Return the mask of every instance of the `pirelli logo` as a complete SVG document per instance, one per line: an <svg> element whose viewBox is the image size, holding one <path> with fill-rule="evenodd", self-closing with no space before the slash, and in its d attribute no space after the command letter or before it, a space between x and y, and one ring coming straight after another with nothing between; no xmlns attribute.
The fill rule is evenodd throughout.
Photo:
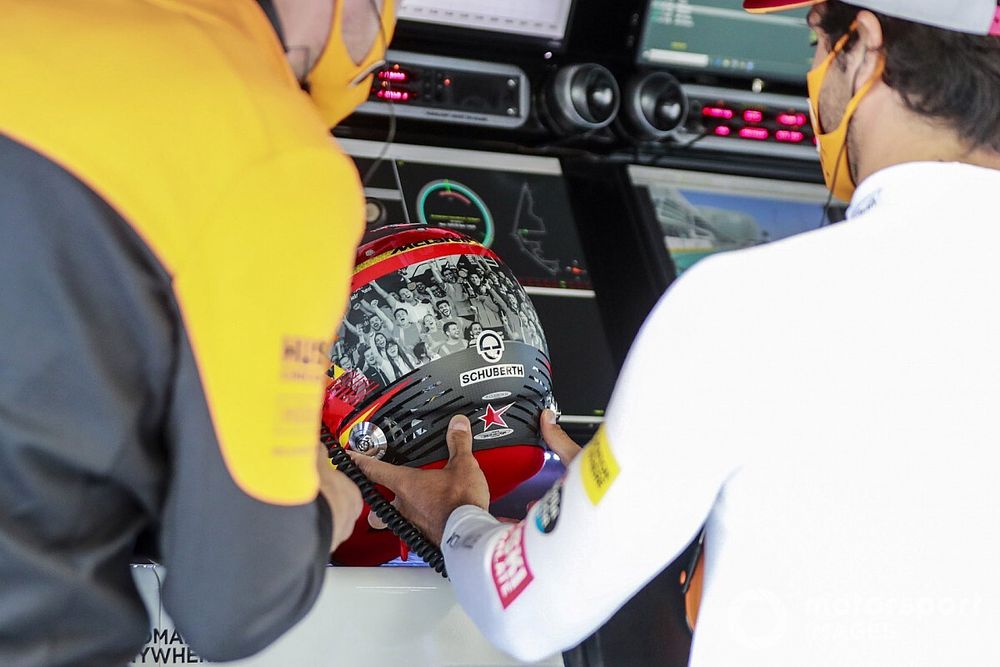
<svg viewBox="0 0 1000 667"><path fill-rule="evenodd" d="M508 378L523 378L525 375L524 366L520 364L503 364L483 367L461 373L459 377L461 387L464 387L495 379Z"/></svg>
<svg viewBox="0 0 1000 667"><path fill-rule="evenodd" d="M584 449L581 454L582 458L581 474L586 494L594 506L599 504L619 474L620 468L606 436L605 430L602 425L593 439Z"/></svg>

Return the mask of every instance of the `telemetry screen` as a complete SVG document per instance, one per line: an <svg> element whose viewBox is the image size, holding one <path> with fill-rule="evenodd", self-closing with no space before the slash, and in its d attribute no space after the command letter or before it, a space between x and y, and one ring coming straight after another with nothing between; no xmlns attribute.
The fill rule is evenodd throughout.
<svg viewBox="0 0 1000 667"><path fill-rule="evenodd" d="M601 423L616 373L601 321L559 162L550 158L396 144L389 147L365 188L368 229L394 224L415 223L450 229L470 236L490 248L501 257L530 296L546 337L551 357L554 388L566 428L592 429ZM384 146L376 142L340 140L342 147L353 157L364 175Z"/></svg>
<svg viewBox="0 0 1000 667"><path fill-rule="evenodd" d="M648 199L678 274L705 257L717 253L760 245L812 230L843 219L843 204L836 201L825 211L828 191L820 185L687 171L632 166L629 171L633 185Z"/></svg>
<svg viewBox="0 0 1000 667"><path fill-rule="evenodd" d="M807 8L774 14L749 14L735 0L650 0L638 50L638 60L641 64L658 65L723 74L802 82L811 65L814 49L810 44L810 29L806 22Z"/></svg>

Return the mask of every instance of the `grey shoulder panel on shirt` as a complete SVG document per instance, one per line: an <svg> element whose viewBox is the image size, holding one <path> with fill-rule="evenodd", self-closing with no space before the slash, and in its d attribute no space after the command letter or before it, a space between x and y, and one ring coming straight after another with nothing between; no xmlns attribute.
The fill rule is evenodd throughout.
<svg viewBox="0 0 1000 667"><path fill-rule="evenodd" d="M160 535L161 559L169 570L168 609L182 630L192 627L194 649L220 656L247 655L279 635L309 610L321 587L331 529L328 507L322 502L296 507L279 507L253 500L236 487L223 464L196 367L166 272L128 223L100 197L59 165L0 133L0 395L0 581L0 624L15 641L0 642L0 664L53 665L128 661L143 641L149 622L127 571L138 534L151 529ZM205 607L217 611L218 617L202 619Z"/></svg>

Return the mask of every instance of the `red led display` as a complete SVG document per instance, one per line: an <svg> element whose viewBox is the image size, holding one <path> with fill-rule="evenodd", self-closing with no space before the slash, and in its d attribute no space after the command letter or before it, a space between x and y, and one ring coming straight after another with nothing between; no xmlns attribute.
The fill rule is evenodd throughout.
<svg viewBox="0 0 1000 667"><path fill-rule="evenodd" d="M760 123L763 119L763 113L758 110L748 109L743 112L743 118L746 122L755 123Z"/></svg>
<svg viewBox="0 0 1000 667"><path fill-rule="evenodd" d="M705 106L702 110L702 115L706 117L722 119L732 119L734 115L733 110L728 108L712 106Z"/></svg>
<svg viewBox="0 0 1000 667"><path fill-rule="evenodd" d="M393 69L388 70L383 70L378 72L378 78L383 81L398 83L404 83L410 80L409 74L404 71Z"/></svg>
<svg viewBox="0 0 1000 667"><path fill-rule="evenodd" d="M715 128L713 133L718 136L722 136L724 137L730 135L732 131L730 127L722 125Z"/></svg>
<svg viewBox="0 0 1000 667"><path fill-rule="evenodd" d="M778 114L777 118L777 122L782 125L793 127L799 127L805 125L807 121L806 115L802 113L796 113L786 112Z"/></svg>
<svg viewBox="0 0 1000 667"><path fill-rule="evenodd" d="M757 127L745 127L739 130L739 136L746 139L762 141L768 139L770 135L768 129Z"/></svg>
<svg viewBox="0 0 1000 667"><path fill-rule="evenodd" d="M799 143L805 139L805 136L802 132L793 130L777 130L775 134L775 139L780 142Z"/></svg>
<svg viewBox="0 0 1000 667"><path fill-rule="evenodd" d="M403 91L390 89L382 89L377 91L377 97L383 100L395 102L405 102L411 100L411 93L407 91Z"/></svg>

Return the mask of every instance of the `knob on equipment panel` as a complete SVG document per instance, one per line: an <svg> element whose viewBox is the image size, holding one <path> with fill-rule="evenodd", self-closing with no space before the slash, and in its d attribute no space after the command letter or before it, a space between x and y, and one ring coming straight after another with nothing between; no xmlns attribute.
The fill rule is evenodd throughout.
<svg viewBox="0 0 1000 667"><path fill-rule="evenodd" d="M357 109L359 114L390 115L390 109L399 117L481 126L515 128L523 125L530 112L530 85L525 71L511 65L390 50L386 54L386 65L375 72L368 100Z"/></svg>
<svg viewBox="0 0 1000 667"><path fill-rule="evenodd" d="M676 134L684 123L688 114L688 98L677 78L666 72L658 71L639 76L631 81L626 93L626 115L633 129L642 140L661 140Z"/></svg>
<svg viewBox="0 0 1000 667"><path fill-rule="evenodd" d="M547 111L559 130L566 132L588 131L603 128L610 124L617 114L620 104L620 90L614 77L608 69L598 64L586 63L570 65L562 68L556 73L547 90Z"/></svg>

